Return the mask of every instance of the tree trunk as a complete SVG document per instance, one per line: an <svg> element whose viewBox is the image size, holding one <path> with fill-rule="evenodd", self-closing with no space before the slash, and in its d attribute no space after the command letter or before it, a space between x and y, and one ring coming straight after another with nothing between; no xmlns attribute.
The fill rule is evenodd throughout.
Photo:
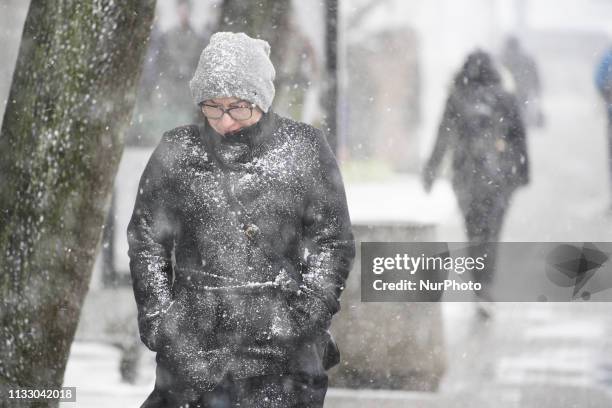
<svg viewBox="0 0 612 408"><path fill-rule="evenodd" d="M0 401L8 403L8 390L20 388L56 388L61 386L70 348L78 321L80 309L87 291L114 177L123 148L121 132L128 123L135 98L135 90L155 8L155 0L99 0L84 2L73 0L32 0L25 23L21 45L0 136ZM33 406L57 406L57 401L50 401Z"/></svg>

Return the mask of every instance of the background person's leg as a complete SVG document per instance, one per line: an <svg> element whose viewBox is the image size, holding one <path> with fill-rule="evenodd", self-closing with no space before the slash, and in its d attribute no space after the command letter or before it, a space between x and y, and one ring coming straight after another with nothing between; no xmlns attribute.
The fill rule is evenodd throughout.
<svg viewBox="0 0 612 408"><path fill-rule="evenodd" d="M493 300L490 290L496 271L497 255L497 249L496 244L499 240L507 207L509 202L509 198L507 194L503 192L499 192L498 194L492 195L472 203L465 215L466 228L468 239L473 246L470 251L470 256L474 258L485 257L486 261L486 268L482 271L474 271L472 275L474 282L482 283L482 290L478 292L482 300Z"/></svg>

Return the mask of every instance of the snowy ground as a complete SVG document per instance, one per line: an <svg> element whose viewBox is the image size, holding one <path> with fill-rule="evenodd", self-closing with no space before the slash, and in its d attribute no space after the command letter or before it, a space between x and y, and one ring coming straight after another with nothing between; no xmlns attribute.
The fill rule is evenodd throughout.
<svg viewBox="0 0 612 408"><path fill-rule="evenodd" d="M119 371L119 365L120 353L118 349L112 346L102 343L75 342L72 347L64 382L65 386L73 386L77 388L76 407L111 407L137 407L142 403L153 388L154 361L150 358L145 359L142 365L144 378L136 385L131 385L121 382ZM76 405L73 403L61 403L60 407L70 408Z"/></svg>

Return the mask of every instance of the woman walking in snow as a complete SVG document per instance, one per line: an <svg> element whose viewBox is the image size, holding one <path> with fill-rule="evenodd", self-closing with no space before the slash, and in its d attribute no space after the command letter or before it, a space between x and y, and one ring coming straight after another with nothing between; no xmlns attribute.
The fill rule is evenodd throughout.
<svg viewBox="0 0 612 408"><path fill-rule="evenodd" d="M128 231L130 265L138 311L141 340L157 354L157 375L155 388L143 407L200 407L322 407L327 387L326 369L338 363L339 353L327 330L333 315L339 310L339 298L354 258L354 244L342 180L334 157L321 131L275 114L270 108L274 95L274 69L269 59L269 44L240 33L216 33L203 52L190 85L193 98L203 113L202 124L180 127L165 133L142 175L137 199Z"/></svg>

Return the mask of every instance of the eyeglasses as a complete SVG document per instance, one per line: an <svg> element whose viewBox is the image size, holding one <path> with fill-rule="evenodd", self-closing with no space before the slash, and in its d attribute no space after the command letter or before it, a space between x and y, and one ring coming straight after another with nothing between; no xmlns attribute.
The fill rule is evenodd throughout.
<svg viewBox="0 0 612 408"><path fill-rule="evenodd" d="M249 120L252 116L253 109L255 108L255 104L251 104L248 106L240 106L232 107L225 109L224 107L217 105L206 104L202 104L201 107L202 112L207 118L215 120L221 118L225 112L233 119L239 121Z"/></svg>

